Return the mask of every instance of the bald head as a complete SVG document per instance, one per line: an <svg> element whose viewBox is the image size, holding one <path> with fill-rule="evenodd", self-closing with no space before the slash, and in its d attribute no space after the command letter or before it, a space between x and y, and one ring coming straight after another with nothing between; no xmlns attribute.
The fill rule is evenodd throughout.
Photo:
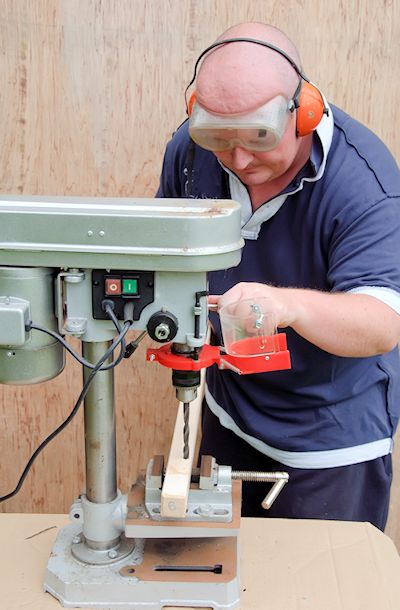
<svg viewBox="0 0 400 610"><path fill-rule="evenodd" d="M210 111L220 114L227 114L246 112L258 107L277 95L282 94L288 98L292 96L299 81L299 76L287 60L274 50L250 42L232 42L214 49L206 56L201 65L196 82L196 93L199 103ZM284 33L275 27L259 23L243 23L230 28L219 37L217 41L239 37L253 38L280 47L300 68L300 60L296 47Z"/></svg>

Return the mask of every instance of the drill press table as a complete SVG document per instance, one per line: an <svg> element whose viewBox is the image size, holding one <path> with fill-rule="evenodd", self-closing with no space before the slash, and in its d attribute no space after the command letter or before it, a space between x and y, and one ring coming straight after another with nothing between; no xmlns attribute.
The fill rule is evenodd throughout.
<svg viewBox="0 0 400 610"><path fill-rule="evenodd" d="M242 519L241 532L241 610L357 610L400 610L400 558L392 541L370 524L326 521L267 519ZM65 515L25 514L0 514L0 608L6 610L61 610L57 600L42 591L42 581L49 554L58 529L69 523Z"/></svg>

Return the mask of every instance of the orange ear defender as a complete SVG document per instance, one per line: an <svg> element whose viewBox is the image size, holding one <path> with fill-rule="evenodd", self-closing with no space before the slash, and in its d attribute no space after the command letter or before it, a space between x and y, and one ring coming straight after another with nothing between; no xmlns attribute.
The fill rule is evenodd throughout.
<svg viewBox="0 0 400 610"><path fill-rule="evenodd" d="M316 128L320 122L324 114L329 115L328 107L325 105L321 91L313 84L309 80L302 72L295 62L286 52L272 44L260 40L240 37L222 40L215 43L206 48L200 55L195 64L193 76L185 92L185 99L187 99L187 91L196 79L198 65L203 57L209 52L215 48L223 45L235 42L248 42L260 45L268 48L278 53L288 61L300 78L299 84L293 96L291 103L290 112L296 111L296 133L298 137L303 137L312 133ZM193 92L186 104L186 110L189 118L192 112L193 106L196 100L196 94Z"/></svg>
<svg viewBox="0 0 400 610"><path fill-rule="evenodd" d="M189 117L191 116L193 109L194 104L196 100L196 95L195 91L193 91L187 103L187 113Z"/></svg>
<svg viewBox="0 0 400 610"><path fill-rule="evenodd" d="M306 136L312 133L316 128L320 122L324 114L328 114L328 110L325 105L321 93L317 87L308 81L301 80L298 88L299 93L296 92L293 98L293 104L292 111L296 110L296 133L298 137Z"/></svg>

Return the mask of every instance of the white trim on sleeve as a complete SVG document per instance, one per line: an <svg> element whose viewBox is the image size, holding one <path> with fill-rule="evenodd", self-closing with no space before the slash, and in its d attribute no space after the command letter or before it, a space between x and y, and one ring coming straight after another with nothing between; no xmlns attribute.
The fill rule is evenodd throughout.
<svg viewBox="0 0 400 610"><path fill-rule="evenodd" d="M364 286L356 288L347 291L348 293L359 294L364 294L372 296L381 301L393 309L396 313L400 314L400 294L394 290L386 287L376 286Z"/></svg>

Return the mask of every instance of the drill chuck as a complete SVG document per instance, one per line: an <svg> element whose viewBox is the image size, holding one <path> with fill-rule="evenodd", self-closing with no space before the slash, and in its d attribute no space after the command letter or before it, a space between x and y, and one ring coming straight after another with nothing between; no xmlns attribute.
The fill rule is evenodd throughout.
<svg viewBox="0 0 400 610"><path fill-rule="evenodd" d="M176 395L178 400L183 403L190 402L196 398L197 394L197 389L200 384L200 371L174 370L173 368L172 373L172 382L176 390Z"/></svg>

